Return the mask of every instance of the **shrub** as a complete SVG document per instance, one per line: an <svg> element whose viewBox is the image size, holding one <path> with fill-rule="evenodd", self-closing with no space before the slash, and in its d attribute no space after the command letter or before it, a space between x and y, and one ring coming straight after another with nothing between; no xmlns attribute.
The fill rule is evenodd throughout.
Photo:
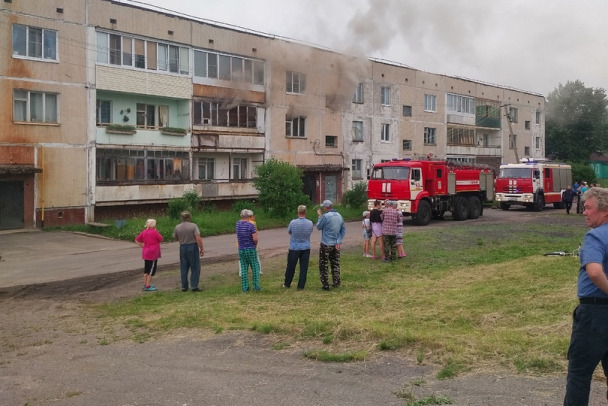
<svg viewBox="0 0 608 406"><path fill-rule="evenodd" d="M589 164L585 163L571 163L572 171L573 181L586 181L589 183L596 183L596 174L593 168Z"/></svg>
<svg viewBox="0 0 608 406"><path fill-rule="evenodd" d="M257 175L253 182L259 193L258 201L264 209L270 216L278 218L283 217L295 211L298 205L303 204L309 204L310 200L303 192L303 171L289 163L272 158L254 169Z"/></svg>
<svg viewBox="0 0 608 406"><path fill-rule="evenodd" d="M195 212L199 210L200 200L198 193L195 189L189 189L184 192L183 197L183 198L186 203L187 210L192 211L190 212Z"/></svg>
<svg viewBox="0 0 608 406"><path fill-rule="evenodd" d="M366 182L359 182L354 184L352 189L345 192L342 197L342 204L352 207L359 207L365 205L367 201L367 186Z"/></svg>
<svg viewBox="0 0 608 406"><path fill-rule="evenodd" d="M180 219L181 212L187 209L187 205L186 200L180 197L176 197L178 198L173 198L169 200L167 210L167 214L170 218L175 219Z"/></svg>
<svg viewBox="0 0 608 406"><path fill-rule="evenodd" d="M233 211L237 213L239 213L244 209L248 209L254 211L255 203L255 202L248 200L239 200L234 203L233 207Z"/></svg>
<svg viewBox="0 0 608 406"><path fill-rule="evenodd" d="M186 210L192 213L197 212L199 208L200 200L198 193L195 189L191 189L185 191L182 197L170 199L168 203L167 212L168 216L174 219L180 219L181 215L181 212Z"/></svg>

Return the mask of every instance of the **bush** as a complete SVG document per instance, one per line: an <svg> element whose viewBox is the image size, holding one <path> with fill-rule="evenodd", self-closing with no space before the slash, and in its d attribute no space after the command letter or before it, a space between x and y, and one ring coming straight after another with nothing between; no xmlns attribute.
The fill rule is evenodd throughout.
<svg viewBox="0 0 608 406"><path fill-rule="evenodd" d="M195 189L191 189L184 192L183 196L179 198L173 198L169 200L167 209L167 213L170 218L177 219L181 219L181 211L189 211L193 214L199 210L200 199L198 193Z"/></svg>
<svg viewBox="0 0 608 406"><path fill-rule="evenodd" d="M358 207L362 206L366 204L368 199L367 196L367 186L366 182L359 182L354 185L352 189L345 192L342 197L342 204L352 207Z"/></svg>
<svg viewBox="0 0 608 406"><path fill-rule="evenodd" d="M190 189L185 191L182 198L183 198L186 204L187 210L192 211L190 212L195 212L199 210L200 200L198 193L195 189Z"/></svg>
<svg viewBox="0 0 608 406"><path fill-rule="evenodd" d="M255 202L247 200L239 200L234 203L233 207L233 211L240 214L240 212L244 209L248 209L254 211L255 206Z"/></svg>
<svg viewBox="0 0 608 406"><path fill-rule="evenodd" d="M582 181L586 181L589 183L596 183L596 174L593 168L589 164L585 163L571 163L572 169L573 182L578 181L578 182Z"/></svg>
<svg viewBox="0 0 608 406"><path fill-rule="evenodd" d="M187 204L184 198L179 197L177 198L173 198L169 200L167 210L167 214L170 218L175 219L180 219L181 213L182 211L187 210Z"/></svg>
<svg viewBox="0 0 608 406"><path fill-rule="evenodd" d="M310 200L303 192L303 171L289 163L272 158L254 169L257 176L254 180L254 185L259 192L258 200L261 206L272 217L280 218L294 212L299 204L310 204Z"/></svg>

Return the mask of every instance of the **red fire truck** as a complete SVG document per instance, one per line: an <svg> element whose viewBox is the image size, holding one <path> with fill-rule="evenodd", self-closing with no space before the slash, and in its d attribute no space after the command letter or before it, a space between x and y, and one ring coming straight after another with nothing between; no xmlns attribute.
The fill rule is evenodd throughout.
<svg viewBox="0 0 608 406"><path fill-rule="evenodd" d="M451 212L455 220L475 219L483 214L483 202L492 199L493 191L493 172L489 169L452 164L445 161L421 160L412 160L405 158L381 163L374 166L368 182L368 207L372 210L374 200L392 200L397 202L398 208L405 216L411 215L415 225L427 225L433 217L442 217L445 212Z"/></svg>
<svg viewBox="0 0 608 406"><path fill-rule="evenodd" d="M501 164L495 187L495 200L500 203L501 209L508 210L511 205L522 205L538 211L542 210L546 204L553 204L555 208L562 208L561 200L563 191L567 186L572 184L572 174L570 165L555 163L544 160L535 160L524 158L517 164Z"/></svg>

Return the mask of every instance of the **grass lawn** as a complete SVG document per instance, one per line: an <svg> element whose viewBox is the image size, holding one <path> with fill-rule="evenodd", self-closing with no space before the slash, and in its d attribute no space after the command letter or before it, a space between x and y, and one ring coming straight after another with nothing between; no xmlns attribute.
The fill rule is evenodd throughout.
<svg viewBox="0 0 608 406"><path fill-rule="evenodd" d="M562 373L565 369L572 311L576 305L576 280L578 272L578 257L547 257L542 254L553 251L571 251L578 247L586 230L581 217L557 215L560 224L542 224L517 223L501 225L460 222L438 229L405 228L404 244L408 257L391 264L361 258L360 248L342 252L342 287L328 292L319 289L317 250L312 251L307 290L301 291L281 288L285 264L282 255L263 262L262 292L241 293L238 275L234 272L214 276L205 286L205 291L199 295L184 294L178 290L139 296L130 300L97 306L101 322L130 328L133 340L142 342L181 329L209 329L218 334L230 329L251 330L274 336L275 349L302 349L305 356L325 361L340 362L363 359L378 351L389 351L414 358L420 363L434 363L441 366L440 378L454 376L464 371L488 368L506 368L530 374Z"/></svg>

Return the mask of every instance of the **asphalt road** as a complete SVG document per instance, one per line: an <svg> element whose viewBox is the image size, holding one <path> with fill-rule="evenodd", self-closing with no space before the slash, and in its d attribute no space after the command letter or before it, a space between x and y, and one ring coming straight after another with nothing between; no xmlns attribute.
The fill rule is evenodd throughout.
<svg viewBox="0 0 608 406"><path fill-rule="evenodd" d="M120 241L83 234L68 232L48 232L36 230L32 231L8 231L0 232L0 287L7 287L59 281L82 277L143 269L141 250L134 242ZM237 259L237 250L235 244L236 238L234 234L204 238L205 255L202 264ZM267 255L274 255L287 252L289 240L286 228L259 231L259 248L262 260ZM483 216L476 220L466 221L480 223L499 222L524 216L533 216L537 214L521 208L513 208L508 211L486 209ZM162 256L159 262L159 268L179 267L179 245L175 242L166 242L161 245ZM345 248L361 245L362 241L360 222L346 222L347 233L344 242ZM413 226L407 221L403 231L429 229L448 226L455 223L447 215L445 220L433 220L428 226L422 227ZM311 239L314 252L319 243L321 232L314 229Z"/></svg>

